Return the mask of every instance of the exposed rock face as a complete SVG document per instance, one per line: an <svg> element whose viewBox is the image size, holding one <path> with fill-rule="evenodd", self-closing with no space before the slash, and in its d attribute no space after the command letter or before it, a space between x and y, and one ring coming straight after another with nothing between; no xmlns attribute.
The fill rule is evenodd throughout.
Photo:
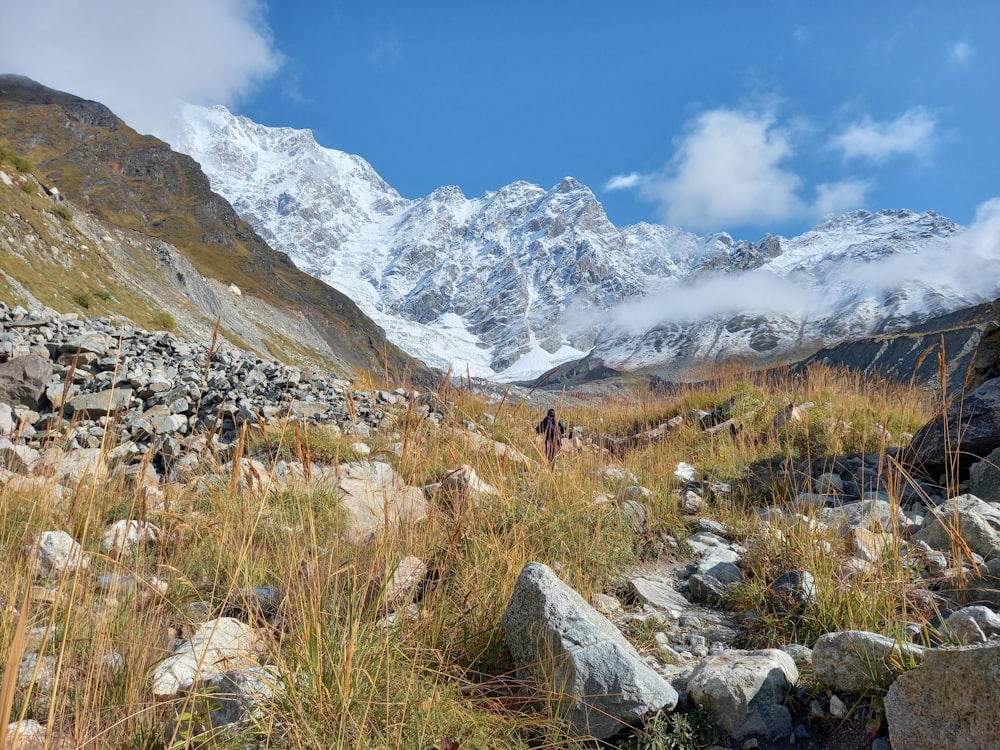
<svg viewBox="0 0 1000 750"><path fill-rule="evenodd" d="M952 461L962 470L967 470L970 464L988 455L1000 446L1000 378L992 378L951 404L943 417L938 417L930 421L915 434L912 441L915 451L914 460L932 475L943 473Z"/></svg>
<svg viewBox="0 0 1000 750"><path fill-rule="evenodd" d="M678 693L645 662L617 628L595 610L577 593L562 583L548 567L539 563L529 563L522 571L502 618L507 644L518 668L532 672L559 695L566 695L565 715L574 736L605 738L661 709L673 710L678 700Z"/></svg>
<svg viewBox="0 0 1000 750"><path fill-rule="evenodd" d="M455 187L443 187L422 198L407 201L383 181L362 158L319 146L308 131L265 127L216 107L190 108L176 146L201 162L215 186L272 245L287 252L301 268L338 286L384 327L396 343L441 367L466 360L478 374L523 381L564 363L565 370L647 369L665 377L677 377L687 368L737 356L761 363L813 353L818 347L868 334L899 329L931 313L977 303L965 290L933 288L919 283L877 294L847 274L828 284L843 263L863 265L934 246L961 229L937 214L905 211L855 212L830 218L806 234L790 239L766 235L757 241L736 240L722 232L699 237L678 229L643 223L623 228L613 226L591 190L569 176L548 189L520 181L470 199ZM732 284L753 271L774 278L805 280L809 294L828 300L832 309L806 319L776 298L768 310L748 312L726 303L724 276ZM717 299L720 313L689 315L695 304L672 310L694 287ZM594 365L578 363L587 352Z"/></svg>
<svg viewBox="0 0 1000 750"><path fill-rule="evenodd" d="M384 332L339 291L297 269L286 254L274 250L216 193L196 162L153 137L139 135L103 105L48 88L20 76L0 75L0 124L7 146L34 164L35 171L48 186L56 184L72 222L38 210L41 225L21 218L26 208L37 209L17 186L0 183L0 260L11 285L23 287L25 296L43 291L31 280L41 274L62 291L40 302L65 309L72 298L100 293L101 305L132 317L143 311L149 319L168 311L180 324L210 336L214 322L221 317L222 327L264 351L292 344L316 352L323 364L348 375L353 368L413 372L415 383L432 379L430 371L385 340ZM88 287L72 269L100 282ZM239 297L228 290L234 284L241 292Z"/></svg>
<svg viewBox="0 0 1000 750"><path fill-rule="evenodd" d="M952 394L974 389L987 380L1000 374L1000 299L989 302L934 316L896 332L876 331L873 336L845 341L819 351L795 366L797 370L805 372L811 364L820 362L836 367L842 366L867 375L880 375L903 382L921 385L938 394L942 389L940 363L937 355L942 349L946 392Z"/></svg>
<svg viewBox="0 0 1000 750"><path fill-rule="evenodd" d="M884 701L890 740L893 747L911 750L989 750L996 747L1000 731L1000 703L995 699L1000 693L1000 645L993 643L984 646L953 649L932 649L925 651L923 665L900 675L890 687Z"/></svg>

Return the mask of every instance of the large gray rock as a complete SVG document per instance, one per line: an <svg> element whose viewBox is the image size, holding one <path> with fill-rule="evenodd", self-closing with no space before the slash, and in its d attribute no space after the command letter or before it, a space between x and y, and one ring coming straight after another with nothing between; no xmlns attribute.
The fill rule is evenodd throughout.
<svg viewBox="0 0 1000 750"><path fill-rule="evenodd" d="M784 705L787 694L798 679L798 670L791 656L777 649L747 651L734 649L708 656L695 668L687 684L687 695L697 704L711 713L719 727L739 743L752 737L773 740L789 737L793 729L790 710Z"/></svg>
<svg viewBox="0 0 1000 750"><path fill-rule="evenodd" d="M53 372L51 362L37 355L29 354L0 363L0 401L13 405L21 404L32 409L38 409L39 400L49 382Z"/></svg>
<svg viewBox="0 0 1000 750"><path fill-rule="evenodd" d="M441 480L440 491L455 508L460 507L462 503L467 501L476 504L489 496L497 496L497 490L482 479L471 466L465 464L457 469L451 471Z"/></svg>
<svg viewBox="0 0 1000 750"><path fill-rule="evenodd" d="M532 674L562 699L564 716L574 737L607 738L656 711L675 708L679 697L676 691L645 662L614 625L596 611L576 592L567 586L545 565L533 561L522 570L502 618L506 641L518 670Z"/></svg>
<svg viewBox="0 0 1000 750"><path fill-rule="evenodd" d="M923 665L900 675L890 687L884 701L886 716L892 747L908 750L994 750L1000 742L1000 643L985 646L953 649L929 649L925 651Z"/></svg>
<svg viewBox="0 0 1000 750"><path fill-rule="evenodd" d="M1000 447L1000 378L992 378L950 405L945 416L936 417L923 426L913 437L911 444L914 448L914 460L933 476L942 473L951 461L957 460L960 466L966 467Z"/></svg>
<svg viewBox="0 0 1000 750"><path fill-rule="evenodd" d="M946 619L944 630L958 643L965 645L973 645L987 642L988 639L1000 636L1000 614L985 606L979 605L965 607L953 613Z"/></svg>
<svg viewBox="0 0 1000 750"><path fill-rule="evenodd" d="M115 388L92 393L86 393L73 396L68 402L69 412L78 417L93 419L97 419L103 416L114 416L120 414L129 407L134 391L130 388Z"/></svg>
<svg viewBox="0 0 1000 750"><path fill-rule="evenodd" d="M384 527L399 528L409 526L427 517L428 504L420 488L407 486L390 464L379 462L353 462L340 465L336 488L341 495L343 507L347 512L347 535L355 539L364 539L374 534L377 529Z"/></svg>
<svg viewBox="0 0 1000 750"><path fill-rule="evenodd" d="M1000 505L985 502L969 493L948 500L930 512L926 518L924 526L915 536L915 540L924 542L934 549L949 551L955 546L951 535L957 531L971 551L980 555L987 560L1000 555Z"/></svg>
<svg viewBox="0 0 1000 750"><path fill-rule="evenodd" d="M230 671L244 671L256 665L255 654L259 636L250 625L230 617L222 617L201 624L188 640L155 667L151 679L153 695L158 699L173 698L184 687L201 680Z"/></svg>
<svg viewBox="0 0 1000 750"><path fill-rule="evenodd" d="M841 534L845 534L852 528L867 528L879 526L886 531L892 531L897 511L890 503L878 498L867 498L856 502L846 503L836 507L824 507L819 510L819 517L822 522L835 529Z"/></svg>
<svg viewBox="0 0 1000 750"><path fill-rule="evenodd" d="M655 608L673 613L675 617L691 608L691 603L679 592L672 586L664 582L641 577L629 579L629 587L639 601Z"/></svg>
<svg viewBox="0 0 1000 750"><path fill-rule="evenodd" d="M799 613L815 600L816 592L815 580L813 574L807 570L794 570L783 573L769 587L771 604L774 610L779 613L786 614Z"/></svg>
<svg viewBox="0 0 1000 750"><path fill-rule="evenodd" d="M34 559L34 572L35 578L43 578L51 576L59 576L65 571L71 572L80 569L84 570L89 567L90 559L88 554L84 552L82 547L66 532L58 530L40 532L33 540L29 553L30 557Z"/></svg>
<svg viewBox="0 0 1000 750"><path fill-rule="evenodd" d="M992 452L982 461L970 465L968 492L987 502L1000 502L1000 447Z"/></svg>
<svg viewBox="0 0 1000 750"><path fill-rule="evenodd" d="M863 631L839 631L821 635L813 647L812 660L815 677L822 684L837 690L860 695L871 688L885 688L897 674L921 659L923 651L920 647L877 634Z"/></svg>

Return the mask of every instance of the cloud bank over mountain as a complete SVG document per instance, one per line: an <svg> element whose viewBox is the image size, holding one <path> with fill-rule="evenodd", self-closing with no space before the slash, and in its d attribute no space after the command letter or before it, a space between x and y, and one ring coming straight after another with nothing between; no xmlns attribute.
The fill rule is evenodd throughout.
<svg viewBox="0 0 1000 750"><path fill-rule="evenodd" d="M0 72L23 74L47 86L104 103L136 130L170 141L179 107L185 102L234 105L280 68L285 56L277 50L263 20L264 4L255 0L170 0L166 3L137 0L36 0L6 4L3 13L4 27L17 33L6 33L0 54Z"/></svg>

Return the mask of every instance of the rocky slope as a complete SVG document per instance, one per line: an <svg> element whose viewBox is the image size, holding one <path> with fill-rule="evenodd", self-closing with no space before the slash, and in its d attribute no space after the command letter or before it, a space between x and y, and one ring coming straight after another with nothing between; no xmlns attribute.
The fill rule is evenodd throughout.
<svg viewBox="0 0 1000 750"><path fill-rule="evenodd" d="M532 378L558 365L590 357L584 368L649 372L675 379L734 358L759 364L786 362L849 339L897 331L937 313L948 312L995 297L1000 289L981 289L942 279L923 258L942 257L965 234L962 228L933 212L861 211L831 217L798 238L767 236L756 242L737 241L723 232L699 237L679 229L645 224L615 228L590 189L569 177L548 190L520 181L476 198L466 198L457 187L444 187L421 199L403 199L361 158L318 146L309 131L265 127L220 108L188 108L175 146L199 160L217 190L260 232L305 270L341 289L384 327L396 343L433 365L507 381Z"/></svg>
<svg viewBox="0 0 1000 750"><path fill-rule="evenodd" d="M490 419L472 423L454 403L415 391L371 392L226 348L215 349L165 333L116 328L107 321L0 306L0 481L7 504L45 493L32 515L67 521L80 491L93 497L92 483L119 482L142 498L140 517L114 517L89 547L59 526L40 526L29 544L30 605L59 607L70 629L78 619L100 615L103 629L116 621L106 613L126 606L139 623L156 622L144 636L161 644L155 656L128 647L134 640L71 630L78 648L52 647L48 614L22 638L15 693L33 716L8 728L49 747L75 747L109 732L88 733L90 713L63 695L126 677L165 708L143 736L171 744L180 731L211 731L226 739L262 726L270 745L310 719L291 691L286 673L281 639L303 625L312 598L294 594L301 579L264 585L196 591L183 571L139 550L193 554L182 542L196 514L175 512L182 487L210 498L212 483L244 488L249 507L260 502L260 528L281 521L281 529L255 537L264 548L287 535L301 542L306 533L263 511L289 490L333 492L348 514L344 531L365 540L391 523L414 528L430 516L485 505L495 491L465 465L431 486L408 486L376 451L404 451L396 430L409 420L432 420L435 433L454 433L530 471L532 459L490 436ZM532 678L519 683L517 698L562 696L569 736L626 743L671 734L656 724L698 710L710 721L717 747L800 748L992 748L998 710L995 675L1000 664L1000 532L1000 484L995 455L971 467L967 494L946 498L943 489L903 468L908 450L885 447L882 453L773 459L745 470L739 482L758 483L772 501L776 481L796 491L775 504L760 508L756 525L738 532L704 514L728 504L735 489L727 483L695 481L699 470L682 462L674 468L674 493L691 522L683 558L673 537L661 537L662 551L587 600L540 560L526 563L498 618L512 669ZM829 589L823 557L838 561L837 586L873 588L896 553L910 572L899 603L910 625L903 634L829 629L805 642L792 638L771 649L742 644L755 617L807 618ZM414 643L404 637L427 613L413 602L435 584L431 562L409 555L388 581L371 579L381 604L369 610L382 637L398 641L397 657ZM653 493L580 430L574 429L574 450L593 452L595 485L608 491L592 501L648 542ZM289 422L320 424L351 436L351 461L337 464L242 452L246 426L267 426L277 434ZM768 581L751 561L798 519L807 518L816 569L788 569ZM978 455L999 445L995 379L986 385L995 408L971 410L990 432ZM761 612L729 609L746 585L762 590ZM196 717L182 699L197 690L212 690L214 706ZM279 545L279 553L315 566L309 544ZM697 429L697 415L680 416L662 429ZM491 688L462 678L458 695ZM955 527L963 529L968 546L954 545ZM334 606L323 612L324 621L343 616ZM85 671L90 660L102 660L102 671ZM458 503L449 511L439 501L445 496ZM114 508L137 510L134 499Z"/></svg>
<svg viewBox="0 0 1000 750"><path fill-rule="evenodd" d="M222 335L276 358L301 357L344 374L357 369L428 381L435 377L427 368L386 341L383 331L342 293L298 269L286 255L271 248L211 187L196 163L155 138L139 135L102 105L49 89L20 76L0 76L0 146L8 156L0 189L0 214L5 294L8 301L40 303L57 309L121 314L144 325L176 323L183 331L209 337L218 318ZM59 206L44 194L55 195Z"/></svg>

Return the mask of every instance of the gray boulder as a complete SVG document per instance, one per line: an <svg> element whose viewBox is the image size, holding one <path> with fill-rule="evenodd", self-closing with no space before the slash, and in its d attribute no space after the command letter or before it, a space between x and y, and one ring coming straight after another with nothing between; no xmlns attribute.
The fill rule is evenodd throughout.
<svg viewBox="0 0 1000 750"><path fill-rule="evenodd" d="M752 738L765 738L770 741L790 736L793 728L790 711L784 704L787 695L798 679L798 670L791 656L777 649L750 651L734 649L705 657L694 670L687 684L687 693L690 699L711 713L719 727L738 742Z"/></svg>
<svg viewBox="0 0 1000 750"><path fill-rule="evenodd" d="M89 567L90 559L88 554L84 552L82 547L66 532L59 530L43 531L34 537L29 554L34 559L34 574L36 579L61 575L64 571L85 570Z"/></svg>
<svg viewBox="0 0 1000 750"><path fill-rule="evenodd" d="M51 362L37 355L29 354L0 363L0 401L13 405L21 404L31 409L37 409L41 397L49 383L53 372Z"/></svg>
<svg viewBox="0 0 1000 750"><path fill-rule="evenodd" d="M915 536L915 540L924 542L932 548L947 551L951 550L953 545L952 536L953 531L957 531L971 551L980 555L987 560L1000 555L1000 505L985 502L973 495L966 494L950 499L930 512L923 527Z"/></svg>
<svg viewBox="0 0 1000 750"><path fill-rule="evenodd" d="M225 732L232 731L267 720L267 709L271 706L276 693L284 688L275 667L263 666L249 666L244 669L227 671L198 680L183 687L175 700L175 715L165 728L165 740L170 747L180 736L203 743Z"/></svg>
<svg viewBox="0 0 1000 750"><path fill-rule="evenodd" d="M679 698L677 692L645 662L618 629L592 607L576 592L561 582L549 567L533 561L522 570L502 618L506 641L518 670L534 676L562 699L563 712L572 736L604 739L662 709L674 710Z"/></svg>
<svg viewBox="0 0 1000 750"><path fill-rule="evenodd" d="M420 489L406 485L390 464L382 462L353 462L340 465L335 487L341 497L341 501L346 513L346 533L349 537L360 540L372 537L379 528L406 528L426 518L429 506Z"/></svg>
<svg viewBox="0 0 1000 750"><path fill-rule="evenodd" d="M968 492L988 502L1000 502L1000 447L992 452L981 461L971 465L969 471L969 481Z"/></svg>
<svg viewBox="0 0 1000 750"><path fill-rule="evenodd" d="M945 621L945 627L948 633L963 645L973 645L986 642L990 638L1000 636L1000 614L985 606L977 605L965 607L951 614Z"/></svg>
<svg viewBox="0 0 1000 750"><path fill-rule="evenodd" d="M131 388L115 388L92 393L86 393L73 396L68 403L68 411L78 417L89 419L97 419L105 415L110 416L119 415L128 408L132 400L133 392Z"/></svg>
<svg viewBox="0 0 1000 750"><path fill-rule="evenodd" d="M823 507L819 512L819 519L825 524L835 529L841 534L845 534L852 528L871 528L876 524L886 531L891 531L894 527L895 518L897 512L890 503L878 496L866 496L864 499L834 507Z"/></svg>
<svg viewBox="0 0 1000 750"><path fill-rule="evenodd" d="M883 635L862 631L839 631L821 635L813 647L812 660L815 677L820 683L836 690L854 694L861 694L872 688L884 688L907 666L918 662L922 657L923 649L912 644L901 642Z"/></svg>
<svg viewBox="0 0 1000 750"><path fill-rule="evenodd" d="M679 617L681 613L691 608L691 603L671 585L662 581L643 577L637 577L629 580L629 588L638 600L654 608L671 612L674 617Z"/></svg>
<svg viewBox="0 0 1000 750"><path fill-rule="evenodd" d="M1000 664L1000 645L994 643L986 646L951 649L927 649L922 666L902 674L892 683L884 700L886 718L892 747L910 750L994 750L1000 741Z"/></svg>
<svg viewBox="0 0 1000 750"><path fill-rule="evenodd" d="M151 684L153 695L160 700L174 698L185 686L228 671L243 671L254 666L259 635L251 626L233 618L223 617L200 624L187 641L179 645L172 654L157 664L151 676Z"/></svg>
<svg viewBox="0 0 1000 750"><path fill-rule="evenodd" d="M911 444L914 448L913 460L933 476L943 472L950 461L957 460L963 469L1000 447L1000 378L992 378L950 405L945 415L936 417L926 424L914 435Z"/></svg>
<svg viewBox="0 0 1000 750"><path fill-rule="evenodd" d="M769 587L771 603L775 612L788 614L801 612L804 608L813 602L816 594L815 579L811 572L806 570L794 570L781 574Z"/></svg>

